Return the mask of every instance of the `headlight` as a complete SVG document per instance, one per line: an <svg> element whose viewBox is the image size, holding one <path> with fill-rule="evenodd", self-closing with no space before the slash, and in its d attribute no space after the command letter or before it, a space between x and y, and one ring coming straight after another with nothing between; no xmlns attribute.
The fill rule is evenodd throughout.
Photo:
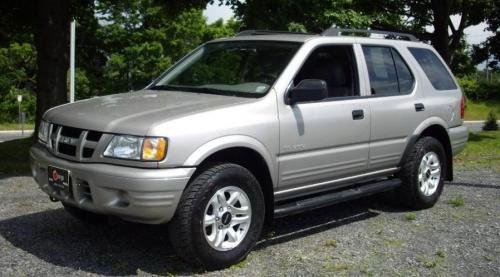
<svg viewBox="0 0 500 277"><path fill-rule="evenodd" d="M43 120L40 123L39 129L38 132L38 138L41 142L46 143L47 143L49 134L49 130L50 124L47 122Z"/></svg>
<svg viewBox="0 0 500 277"><path fill-rule="evenodd" d="M132 136L128 136L114 136L109 144L103 154L104 156L114 158L138 160L155 161L160 161L165 157L167 146L166 138L147 138Z"/></svg>

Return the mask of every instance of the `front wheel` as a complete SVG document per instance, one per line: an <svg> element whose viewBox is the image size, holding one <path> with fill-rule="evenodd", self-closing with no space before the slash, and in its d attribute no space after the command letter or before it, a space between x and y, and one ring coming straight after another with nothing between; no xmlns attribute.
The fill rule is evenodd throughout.
<svg viewBox="0 0 500 277"><path fill-rule="evenodd" d="M406 159L399 175L403 184L395 191L398 197L407 207L420 209L432 207L437 201L443 189L446 172L446 155L442 144L436 139L432 137L423 137L416 142L412 151Z"/></svg>
<svg viewBox="0 0 500 277"><path fill-rule="evenodd" d="M245 258L260 236L265 216L265 204L263 195L258 182L251 172L245 168L235 164L226 163L213 166L205 170L190 183L183 194L175 215L169 226L170 239L177 253L187 262L193 265L214 269L226 267Z"/></svg>

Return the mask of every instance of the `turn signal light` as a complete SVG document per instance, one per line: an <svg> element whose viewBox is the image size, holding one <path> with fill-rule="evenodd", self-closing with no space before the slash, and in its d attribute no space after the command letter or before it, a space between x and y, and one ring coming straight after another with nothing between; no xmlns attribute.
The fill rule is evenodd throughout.
<svg viewBox="0 0 500 277"><path fill-rule="evenodd" d="M143 160L160 161L164 158L166 153L167 147L167 142L165 138L145 138L143 143L142 158Z"/></svg>

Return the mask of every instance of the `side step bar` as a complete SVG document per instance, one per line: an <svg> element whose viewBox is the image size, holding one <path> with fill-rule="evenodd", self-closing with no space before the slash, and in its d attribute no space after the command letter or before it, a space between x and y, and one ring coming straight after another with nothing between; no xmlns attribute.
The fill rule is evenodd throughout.
<svg viewBox="0 0 500 277"><path fill-rule="evenodd" d="M392 190L401 184L401 180L396 178L395 179L391 179L368 184L356 187L324 194L310 198L302 199L297 201L276 206L274 212L274 217L277 218L319 208L330 205L355 199L386 191Z"/></svg>

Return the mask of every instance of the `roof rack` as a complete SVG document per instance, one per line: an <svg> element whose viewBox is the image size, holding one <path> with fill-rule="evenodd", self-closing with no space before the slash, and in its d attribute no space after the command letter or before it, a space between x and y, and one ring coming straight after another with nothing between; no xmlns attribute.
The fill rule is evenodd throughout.
<svg viewBox="0 0 500 277"><path fill-rule="evenodd" d="M410 41L418 42L419 40L413 35L405 33L393 32L389 31L377 30L353 29L346 29L336 28L332 27L324 31L321 35L324 36L341 36L343 32L344 33L365 34L381 34L386 36L386 38L396 38L398 37L405 38Z"/></svg>
<svg viewBox="0 0 500 277"><path fill-rule="evenodd" d="M245 30L240 32L235 35L236 37L240 36L244 36L263 35L267 35L286 34L291 34L310 35L318 35L316 34L311 33L295 32L284 31L268 30Z"/></svg>

